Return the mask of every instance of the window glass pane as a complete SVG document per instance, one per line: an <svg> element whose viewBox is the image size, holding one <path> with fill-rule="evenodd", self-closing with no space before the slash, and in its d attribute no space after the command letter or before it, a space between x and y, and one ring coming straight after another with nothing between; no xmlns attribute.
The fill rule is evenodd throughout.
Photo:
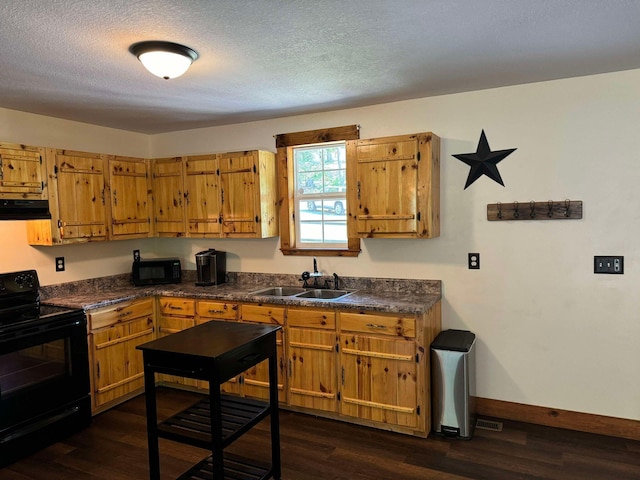
<svg viewBox="0 0 640 480"><path fill-rule="evenodd" d="M346 208L346 151L344 143L322 146L299 147L294 149L295 173L295 181L297 188L295 194L299 208L296 220L297 239L308 248L334 248L347 245Z"/></svg>

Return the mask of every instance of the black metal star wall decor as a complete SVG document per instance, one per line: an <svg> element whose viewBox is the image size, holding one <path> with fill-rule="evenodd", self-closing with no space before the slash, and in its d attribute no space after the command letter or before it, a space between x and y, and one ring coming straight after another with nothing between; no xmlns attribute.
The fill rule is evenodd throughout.
<svg viewBox="0 0 640 480"><path fill-rule="evenodd" d="M457 154L453 156L471 167L464 189L465 189L483 175L487 176L504 187L504 184L497 168L497 164L517 149L516 148L496 151L491 151L484 131L482 130L477 149L475 153Z"/></svg>

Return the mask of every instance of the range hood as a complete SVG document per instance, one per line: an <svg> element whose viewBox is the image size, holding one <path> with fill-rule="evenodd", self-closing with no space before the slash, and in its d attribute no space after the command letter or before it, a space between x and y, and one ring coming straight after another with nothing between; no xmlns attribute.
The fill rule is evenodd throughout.
<svg viewBox="0 0 640 480"><path fill-rule="evenodd" d="M47 219L51 219L51 215L49 209L49 204L48 200L11 199L0 199L0 220L26 220Z"/></svg>

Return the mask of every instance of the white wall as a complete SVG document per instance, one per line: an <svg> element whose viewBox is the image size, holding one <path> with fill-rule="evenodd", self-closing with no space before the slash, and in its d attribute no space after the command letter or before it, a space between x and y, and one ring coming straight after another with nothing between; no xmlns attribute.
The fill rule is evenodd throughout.
<svg viewBox="0 0 640 480"><path fill-rule="evenodd" d="M441 238L429 240L362 240L363 253L357 258L319 258L321 270L342 275L439 279L443 281L443 328L468 328L478 335L477 364L477 395L488 398L640 420L640 350L636 345L640 335L638 284L640 249L633 240L640 235L640 221L633 207L640 203L640 140L636 130L640 122L640 70L466 93L297 117L149 136L149 155L157 156L228 151L257 148L274 150L274 134L357 123L361 125L361 138L432 131L442 138ZM187 268L193 268L193 253L209 246L230 252L229 270L295 273L311 268L309 257L283 257L277 240L218 240L164 239L52 248L52 255L25 245L21 239L9 240L9 248L0 251L0 263L27 268L32 262L52 270L54 261L42 263L41 255L57 256L62 250L72 268L69 280L128 271L131 248L140 248L145 256L179 255ZM485 205L497 202L563 200L567 198L584 201L584 219L567 221L487 222ZM505 188L484 176L463 191L469 168L451 155L475 151L482 128L493 150L518 148L499 165ZM625 255L625 275L593 275L593 255ZM21 222L0 223L0 235L17 236ZM481 252L481 270L466 268L467 252ZM57 283L68 279L47 272L46 283ZM0 139L20 141L9 137L0 123ZM136 139L130 149L142 148ZM43 144L37 137L29 143Z"/></svg>

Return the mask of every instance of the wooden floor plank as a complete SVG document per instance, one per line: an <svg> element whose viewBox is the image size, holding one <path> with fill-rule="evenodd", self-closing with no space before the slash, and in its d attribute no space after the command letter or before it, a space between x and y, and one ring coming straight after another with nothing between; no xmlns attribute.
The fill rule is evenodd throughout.
<svg viewBox="0 0 640 480"><path fill-rule="evenodd" d="M477 430L471 440L448 439L436 436L423 439L281 410L281 447L283 480L585 480L640 480L640 442L636 441L497 419L503 422L503 431ZM141 480L148 478L146 424L144 396L140 396L95 417L90 427L0 470L0 480ZM162 480L174 479L208 454L205 450L162 439L160 443ZM270 462L269 422L267 418L230 447L229 451L263 461ZM193 393L162 388L158 392L159 418L166 418L192 404L198 397Z"/></svg>

